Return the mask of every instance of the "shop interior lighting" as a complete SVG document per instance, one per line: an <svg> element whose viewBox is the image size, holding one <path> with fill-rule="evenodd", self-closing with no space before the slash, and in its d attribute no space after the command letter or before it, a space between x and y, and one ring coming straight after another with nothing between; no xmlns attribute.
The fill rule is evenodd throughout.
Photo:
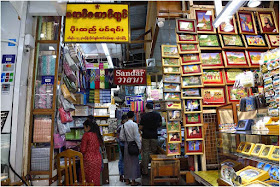
<svg viewBox="0 0 280 187"><path fill-rule="evenodd" d="M226 23L226 25L224 29L225 32L229 32L233 30L233 26L230 22L230 21L232 18L233 17L229 17L225 23Z"/></svg>
<svg viewBox="0 0 280 187"><path fill-rule="evenodd" d="M105 54L106 57L108 61L109 67L109 68L113 68L114 66L113 65L112 58L111 57L106 43L101 43L101 45Z"/></svg>
<svg viewBox="0 0 280 187"><path fill-rule="evenodd" d="M261 2L260 0L250 0L248 3L248 7L252 7L253 8L258 6L262 3Z"/></svg>
<svg viewBox="0 0 280 187"><path fill-rule="evenodd" d="M49 46L49 50L54 50L56 49L52 46Z"/></svg>
<svg viewBox="0 0 280 187"><path fill-rule="evenodd" d="M165 18L157 18L157 21L158 27L163 27L164 26Z"/></svg>
<svg viewBox="0 0 280 187"><path fill-rule="evenodd" d="M205 15L211 16L212 15L212 11L210 10L208 10Z"/></svg>
<svg viewBox="0 0 280 187"><path fill-rule="evenodd" d="M41 32L40 37L43 38L44 36L43 32L42 34Z"/></svg>
<svg viewBox="0 0 280 187"><path fill-rule="evenodd" d="M92 54L86 54L87 58L89 56L98 56L100 54L94 53Z"/></svg>

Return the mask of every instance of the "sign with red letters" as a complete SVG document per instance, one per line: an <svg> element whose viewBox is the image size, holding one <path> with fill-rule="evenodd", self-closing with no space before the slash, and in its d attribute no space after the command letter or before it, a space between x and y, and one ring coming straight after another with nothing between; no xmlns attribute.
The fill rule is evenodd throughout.
<svg viewBox="0 0 280 187"><path fill-rule="evenodd" d="M119 85L145 85L147 84L146 73L146 69L115 69L114 72L114 84Z"/></svg>

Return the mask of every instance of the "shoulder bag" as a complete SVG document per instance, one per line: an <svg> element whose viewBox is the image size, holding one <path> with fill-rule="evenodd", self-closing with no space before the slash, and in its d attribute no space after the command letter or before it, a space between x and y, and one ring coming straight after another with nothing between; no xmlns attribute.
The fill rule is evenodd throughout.
<svg viewBox="0 0 280 187"><path fill-rule="evenodd" d="M123 126L124 132L126 141L128 144L128 151L129 155L134 156L138 156L139 154L139 150L136 142L134 141L132 141L128 142L127 139L126 132L124 126L123 124Z"/></svg>

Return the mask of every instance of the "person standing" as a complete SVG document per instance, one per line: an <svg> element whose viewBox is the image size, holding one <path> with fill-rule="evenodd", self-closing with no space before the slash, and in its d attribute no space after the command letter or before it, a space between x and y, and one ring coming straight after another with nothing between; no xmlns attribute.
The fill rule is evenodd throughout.
<svg viewBox="0 0 280 187"><path fill-rule="evenodd" d="M138 125L134 122L133 121L134 116L134 112L130 111L127 113L128 119L128 121L122 126L120 134L120 140L125 142L124 143L124 170L124 177L126 182L126 186L130 184L130 180L132 180L131 186L137 186L139 183L134 180L141 177L140 170L139 159L139 155L130 155L128 150L128 146L129 142L131 142L135 141L140 153L141 148L140 133L139 135Z"/></svg>
<svg viewBox="0 0 280 187"><path fill-rule="evenodd" d="M146 112L141 118L140 124L140 128L142 131L142 149L143 153L142 166L142 174L144 175L148 175L148 166L150 159L150 154L156 154L157 152L158 139L157 130L162 124L162 119L161 115L157 112L153 110L153 104L151 103L147 103L146 106Z"/></svg>
<svg viewBox="0 0 280 187"><path fill-rule="evenodd" d="M91 119L87 119L84 123L84 130L85 132L82 138L81 145L81 152L83 153L84 165L85 178L87 183L92 183L96 186L100 186L100 176L102 164L102 158L100 152L100 148L103 144L103 139L101 133L100 135L99 127L95 121Z"/></svg>

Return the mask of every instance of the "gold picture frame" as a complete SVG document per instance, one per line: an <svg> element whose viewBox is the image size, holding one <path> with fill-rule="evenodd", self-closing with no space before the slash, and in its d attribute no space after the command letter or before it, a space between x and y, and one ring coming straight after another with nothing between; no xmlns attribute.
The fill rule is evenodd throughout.
<svg viewBox="0 0 280 187"><path fill-rule="evenodd" d="M255 19L254 15L252 11L238 11L236 14L238 24L239 28L239 32L240 34L257 35L257 31ZM244 23L247 21L245 20L243 20L245 15L247 16L247 19L249 15L250 16L251 22L249 22L253 25L245 25L248 23ZM242 16L242 18L239 17ZM239 20L242 19L242 21ZM249 30L253 29L252 30L252 31Z"/></svg>
<svg viewBox="0 0 280 187"><path fill-rule="evenodd" d="M233 31L227 32L223 31L222 29L223 25L221 25L226 23L222 22L224 23L220 23L222 24L217 28L218 29L218 33L221 34L238 34L238 32L236 22L236 20L234 14L231 21L230 19L232 26L233 24Z"/></svg>
<svg viewBox="0 0 280 187"><path fill-rule="evenodd" d="M168 156L181 155L181 143L167 143L166 153L167 155ZM172 150L170 150L171 146L169 145L172 145ZM173 153L173 149L175 150Z"/></svg>
<svg viewBox="0 0 280 187"><path fill-rule="evenodd" d="M269 11L263 10L265 11L257 11L256 14L258 21L260 29L260 32L264 34L278 34L279 32L279 30L277 20L275 15L274 10ZM260 17L260 14L270 14L270 17L274 20L269 20L270 24L272 21L272 25L274 23L275 26L274 26L276 30L276 32L270 31L264 31L263 24L263 23Z"/></svg>
<svg viewBox="0 0 280 187"><path fill-rule="evenodd" d="M222 35L220 34L219 36L221 45L223 49L245 49L245 43L243 35L242 36L238 35ZM224 36L225 37L235 37L233 36L238 37L239 37L242 43L242 45L226 45L225 40ZM234 40L237 41L237 40L238 39Z"/></svg>
<svg viewBox="0 0 280 187"><path fill-rule="evenodd" d="M203 110L202 101L201 99L186 99L183 101L184 113L187 114L202 113ZM194 110L188 111L186 108L186 104L190 109L189 102L190 104L193 100L194 102L194 100L197 101L198 106L197 106L198 108Z"/></svg>
<svg viewBox="0 0 280 187"><path fill-rule="evenodd" d="M212 34L216 34L216 29L213 25L214 19L215 21L215 17L214 14L215 16L214 10L215 12L214 8L193 8L193 12L194 18L195 18L197 22L197 26L199 26L200 23L199 20L201 16L201 15L198 14L201 13L206 13L207 11L211 11L212 14L209 17L209 23L207 25L211 27L210 29L206 29L198 27L197 28L197 33ZM206 23L208 18L206 18L204 16L205 21L204 22L204 25ZM202 26L204 27L206 25Z"/></svg>
<svg viewBox="0 0 280 187"><path fill-rule="evenodd" d="M177 45L178 47L179 54L188 54L199 53L200 51L200 49L199 44L190 44L186 43L182 44L183 43ZM183 46L192 46L195 48L192 50L185 50L184 51Z"/></svg>
<svg viewBox="0 0 280 187"><path fill-rule="evenodd" d="M199 37L195 34L176 34L176 40L179 45L181 43L186 44L197 44L199 43L198 38ZM185 39L182 39L183 36L185 36Z"/></svg>
<svg viewBox="0 0 280 187"><path fill-rule="evenodd" d="M177 45L161 45L161 49L162 57L173 58L179 58L180 56L178 50ZM168 49L169 47L169 51Z"/></svg>
<svg viewBox="0 0 280 187"><path fill-rule="evenodd" d="M242 36L246 49L260 49L264 50L269 49L268 40L267 42L267 37L266 37L263 35L250 35L252 36L256 36L254 37L261 36L265 44L265 46L255 46L248 44L247 37L251 36L249 35L242 35Z"/></svg>

